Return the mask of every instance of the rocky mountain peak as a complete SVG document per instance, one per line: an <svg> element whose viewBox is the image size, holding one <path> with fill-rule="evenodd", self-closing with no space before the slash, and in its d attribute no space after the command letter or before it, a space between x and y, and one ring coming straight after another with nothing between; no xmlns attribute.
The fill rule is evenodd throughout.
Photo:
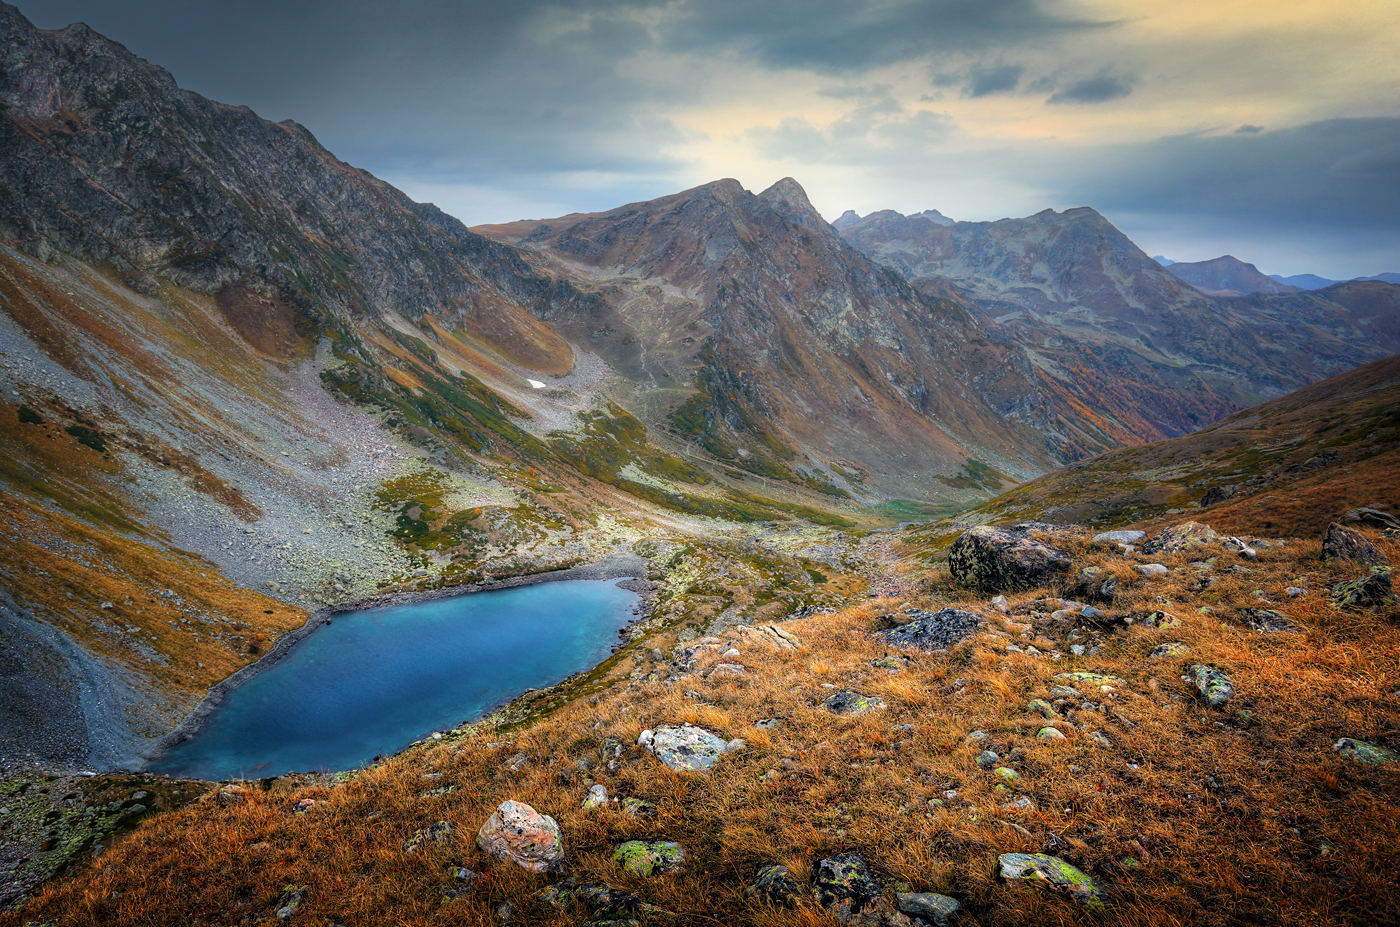
<svg viewBox="0 0 1400 927"><path fill-rule="evenodd" d="M835 220L830 224L835 228L839 230L855 224L862 219L854 210L847 209Z"/></svg>
<svg viewBox="0 0 1400 927"><path fill-rule="evenodd" d="M1225 255L1215 259L1199 262L1176 262L1167 267L1167 271L1201 291L1211 295L1232 296L1243 296L1257 293L1276 294L1302 292L1303 288L1278 281L1261 273L1255 265L1244 262L1231 255Z"/></svg>

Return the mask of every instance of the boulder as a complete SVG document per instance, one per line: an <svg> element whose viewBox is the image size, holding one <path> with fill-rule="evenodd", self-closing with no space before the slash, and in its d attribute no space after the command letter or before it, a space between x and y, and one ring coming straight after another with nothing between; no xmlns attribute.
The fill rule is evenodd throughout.
<svg viewBox="0 0 1400 927"><path fill-rule="evenodd" d="M1113 530L1095 535L1092 540L1098 544L1135 544L1146 536L1144 531L1136 530Z"/></svg>
<svg viewBox="0 0 1400 927"><path fill-rule="evenodd" d="M678 871L682 866L685 856L684 849L677 843L669 841L647 840L632 840L620 844L613 853L611 860L633 874L643 877L650 877Z"/></svg>
<svg viewBox="0 0 1400 927"><path fill-rule="evenodd" d="M531 872L548 872L558 870L562 865L565 856L559 826L551 816L541 814L527 804L510 800L501 803L478 832L477 845L484 852L503 862L510 861Z"/></svg>
<svg viewBox="0 0 1400 927"><path fill-rule="evenodd" d="M702 728L687 724L676 727L668 726L657 729L650 738L643 744L671 769L681 771L709 772L727 748L726 742L714 734Z"/></svg>
<svg viewBox="0 0 1400 927"><path fill-rule="evenodd" d="M873 633L875 638L892 646L912 648L927 652L943 651L972 634L981 625L982 619L974 612L953 608L945 608L936 612L916 611L913 620L908 623Z"/></svg>
<svg viewBox="0 0 1400 927"><path fill-rule="evenodd" d="M1040 538L1068 537L1078 530L1059 526L1028 523L1005 529L982 526L973 527L955 541L949 553L949 566L953 579L963 585L985 593L1007 592L1043 585L1069 571L1072 565L1069 554Z"/></svg>
<svg viewBox="0 0 1400 927"><path fill-rule="evenodd" d="M1400 754L1387 748L1367 742L1343 737L1332 747L1340 756L1351 761L1368 765L1385 765L1400 762Z"/></svg>
<svg viewBox="0 0 1400 927"><path fill-rule="evenodd" d="M1157 563L1147 563L1145 564L1136 564L1135 568L1140 574L1146 578L1153 579L1162 577L1167 575L1171 572L1165 565Z"/></svg>
<svg viewBox="0 0 1400 927"><path fill-rule="evenodd" d="M1400 520L1389 514L1372 507L1357 508L1347 512L1338 519L1342 525L1356 524L1380 530L1391 530L1400 529Z"/></svg>
<svg viewBox="0 0 1400 927"><path fill-rule="evenodd" d="M794 906L803 889L786 865L772 864L760 868L753 884L749 886L746 893L749 897L762 896L774 903L789 906Z"/></svg>
<svg viewBox="0 0 1400 927"><path fill-rule="evenodd" d="M1333 522L1328 528L1324 536L1322 548L1322 557L1324 561L1349 561L1374 566L1386 565L1388 561L1384 554L1370 541L1358 532Z"/></svg>
<svg viewBox="0 0 1400 927"><path fill-rule="evenodd" d="M960 902L948 896L934 893L901 892L897 894L897 906L904 914L921 919L938 927L947 927L951 919L960 909Z"/></svg>
<svg viewBox="0 0 1400 927"><path fill-rule="evenodd" d="M774 625L743 626L736 628L735 632L742 643L749 645L757 645L776 650L795 650L801 646L800 640L794 635Z"/></svg>
<svg viewBox="0 0 1400 927"><path fill-rule="evenodd" d="M1067 896L1079 904L1094 908L1102 908L1107 902L1107 896L1086 874L1061 859L1045 854L1008 853L999 856L999 877L1007 881L1014 880L1033 883L1051 888Z"/></svg>
<svg viewBox="0 0 1400 927"><path fill-rule="evenodd" d="M1332 600L1341 608L1370 608L1385 605L1393 601L1393 588L1390 567L1374 568L1370 574L1356 579L1335 584L1331 591Z"/></svg>
<svg viewBox="0 0 1400 927"><path fill-rule="evenodd" d="M1216 542L1219 536L1213 529L1206 525L1191 520L1167 529L1145 542L1142 548L1143 554L1170 553L1183 551Z"/></svg>
<svg viewBox="0 0 1400 927"><path fill-rule="evenodd" d="M1215 669L1198 664L1192 666L1189 673L1189 679L1194 685L1201 698L1212 708L1220 708L1234 696L1233 684L1229 677Z"/></svg>
<svg viewBox="0 0 1400 927"><path fill-rule="evenodd" d="M1199 504L1203 507L1208 507L1227 500L1233 497L1238 487L1234 484L1219 485L1210 489L1201 499Z"/></svg>
<svg viewBox="0 0 1400 927"><path fill-rule="evenodd" d="M1287 614L1270 609L1256 608L1243 608L1241 613L1246 623L1253 629L1262 633L1299 633L1300 629Z"/></svg>
<svg viewBox="0 0 1400 927"><path fill-rule="evenodd" d="M863 695L851 690L843 690L832 695L822 702L822 707L836 714L846 716L854 716L885 707L885 702L877 697Z"/></svg>
<svg viewBox="0 0 1400 927"><path fill-rule="evenodd" d="M852 852L824 859L820 862L815 880L814 895L819 904L828 909L843 923L850 923L853 917L862 913L880 897L882 891L880 886L872 877L863 858L859 854Z"/></svg>

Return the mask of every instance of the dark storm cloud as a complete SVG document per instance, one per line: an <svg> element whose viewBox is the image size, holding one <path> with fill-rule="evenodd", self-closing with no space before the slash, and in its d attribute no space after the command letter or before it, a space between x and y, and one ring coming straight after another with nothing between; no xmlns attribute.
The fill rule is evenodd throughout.
<svg viewBox="0 0 1400 927"><path fill-rule="evenodd" d="M1045 0L898 0L889 3L870 0L770 0L761 4L747 0L691 0L682 7L690 14L668 38L669 47L685 50L740 50L771 67L836 72L863 69L922 57L937 52L997 46L1033 41L1050 36L1105 28L1115 23L1058 15Z"/></svg>
<svg viewBox="0 0 1400 927"><path fill-rule="evenodd" d="M1019 66L1001 66L990 68L972 70L968 84L964 90L965 96L976 98L1000 92L1014 90L1017 86L1024 69Z"/></svg>
<svg viewBox="0 0 1400 927"><path fill-rule="evenodd" d="M1245 134L1174 136L1146 144L1112 146L1073 155L1080 168L1070 173L1068 163L1060 163L1044 181L1059 187L1067 200L1130 213L1201 218L1245 228L1292 228L1302 237L1322 229L1355 231L1359 236L1382 232L1394 239L1400 231L1400 118L1333 119L1287 129Z"/></svg>
<svg viewBox="0 0 1400 927"><path fill-rule="evenodd" d="M1051 104L1094 104L1128 96L1132 93L1133 83L1131 79L1112 75L1106 72L1101 72L1093 77L1078 81L1065 90L1053 94L1047 102Z"/></svg>

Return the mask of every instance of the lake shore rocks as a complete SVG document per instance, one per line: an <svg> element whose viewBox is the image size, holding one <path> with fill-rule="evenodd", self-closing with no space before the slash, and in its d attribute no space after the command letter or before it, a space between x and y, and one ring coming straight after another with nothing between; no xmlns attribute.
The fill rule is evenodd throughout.
<svg viewBox="0 0 1400 927"><path fill-rule="evenodd" d="M528 804L509 800L501 803L478 832L477 845L484 852L503 862L513 862L528 871L541 873L559 870L563 863L564 853L562 838L558 824L551 816L541 814Z"/></svg>
<svg viewBox="0 0 1400 927"><path fill-rule="evenodd" d="M1071 570L1072 562L1068 553L1050 543L1051 539L1078 536L1080 529L1031 522L1004 529L978 525L963 534L951 546L948 563L953 579L962 585L988 594L1021 590L1046 583Z"/></svg>

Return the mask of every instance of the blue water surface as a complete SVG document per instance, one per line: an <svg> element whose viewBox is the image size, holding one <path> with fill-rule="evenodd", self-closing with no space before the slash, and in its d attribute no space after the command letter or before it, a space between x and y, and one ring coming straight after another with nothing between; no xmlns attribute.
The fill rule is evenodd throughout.
<svg viewBox="0 0 1400 927"><path fill-rule="evenodd" d="M618 587L619 580L573 580L547 583L337 614L332 622L296 644L283 659L230 692L193 737L172 748L150 765L154 772L205 779L256 778L296 771L339 771L361 766L378 754L390 754L430 732L473 720L527 689L548 686L606 659L639 596Z"/></svg>

